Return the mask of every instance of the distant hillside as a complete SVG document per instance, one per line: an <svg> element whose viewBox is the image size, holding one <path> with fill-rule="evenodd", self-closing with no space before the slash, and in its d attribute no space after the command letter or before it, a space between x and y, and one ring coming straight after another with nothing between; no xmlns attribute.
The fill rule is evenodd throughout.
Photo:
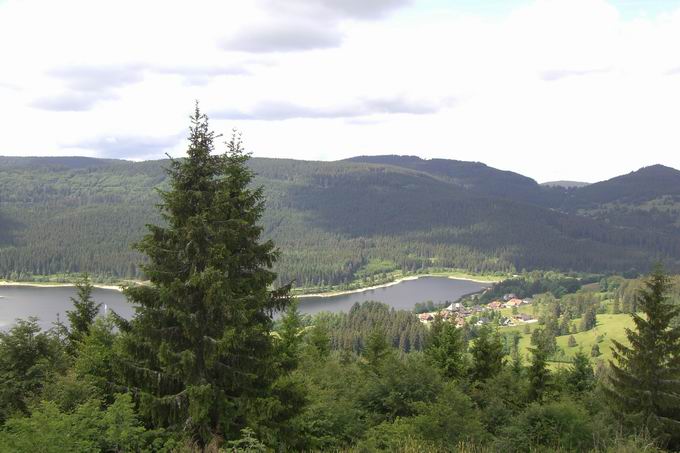
<svg viewBox="0 0 680 453"><path fill-rule="evenodd" d="M666 196L680 196L680 171L672 168L660 165L655 165L642 168L629 174L616 177L609 180L588 185L575 192L569 200L569 206L585 207L605 203L619 202L632 203L639 203L660 198Z"/></svg>
<svg viewBox="0 0 680 453"><path fill-rule="evenodd" d="M298 286L330 285L378 276L394 270L411 271L436 267L454 267L480 272L498 271L509 272L536 268L601 272L646 270L654 259L662 258L673 268L680 268L680 234L666 223L637 224L619 216L623 202L597 204L598 192L580 193L593 187L567 190L542 187L531 179L476 163L394 156L362 157L336 162L315 162L284 159L252 159L251 167L257 174L256 182L265 186L267 210L263 219L264 233L282 248L282 258L277 268L281 281L295 280ZM101 276L140 277L140 256L129 247L143 235L145 223L161 222L154 206L158 200L156 189L165 186L164 161L134 162L80 158L0 158L0 277L87 271ZM627 183L608 193L616 200L630 199ZM590 201L589 209L568 207L580 205L582 198ZM672 187L664 197L675 201Z"/></svg>
<svg viewBox="0 0 680 453"><path fill-rule="evenodd" d="M590 183L585 182L571 181L562 180L558 181L552 181L541 183L541 186L550 187L575 188L579 188L584 187L590 185Z"/></svg>
<svg viewBox="0 0 680 453"><path fill-rule="evenodd" d="M424 159L414 156L403 156L389 155L387 156L362 156L349 159L346 161L390 165L420 171L444 180L448 182L466 189L472 193L479 195L512 199L516 201L541 202L546 200L546 193L535 180L513 172L500 170L488 166L482 163L442 159Z"/></svg>
<svg viewBox="0 0 680 453"><path fill-rule="evenodd" d="M605 181L589 185L572 192L559 207L567 212L588 216L615 225L649 231L654 230L674 235L680 234L680 171L660 165L654 165Z"/></svg>

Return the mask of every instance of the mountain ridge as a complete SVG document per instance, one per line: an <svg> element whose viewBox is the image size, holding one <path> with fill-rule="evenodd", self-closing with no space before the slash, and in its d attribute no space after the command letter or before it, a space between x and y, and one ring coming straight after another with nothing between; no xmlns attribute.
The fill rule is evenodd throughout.
<svg viewBox="0 0 680 453"><path fill-rule="evenodd" d="M281 281L295 280L300 287L339 284L396 270L411 271L430 268L460 268L475 272L511 272L535 268L569 271L642 271L661 257L673 267L680 263L680 233L674 228L674 210L642 216L634 209L648 209L647 205L604 204L588 209L570 207L583 189L544 188L532 179L480 163L396 156L360 156L347 160L331 162L265 158L253 158L250 163L258 185L264 185L268 205L263 219L264 234L283 249L278 269ZM154 206L158 201L156 189L164 187L167 160L136 162L87 158L0 158L0 277L19 272L32 275L84 271L117 277L138 277L141 257L129 247L144 234L144 224L161 222ZM640 185L639 178L651 178L643 183L654 188L653 174L615 181L611 190L626 193L627 184ZM670 189L665 202L675 210L674 192ZM664 179L652 194L665 190Z"/></svg>

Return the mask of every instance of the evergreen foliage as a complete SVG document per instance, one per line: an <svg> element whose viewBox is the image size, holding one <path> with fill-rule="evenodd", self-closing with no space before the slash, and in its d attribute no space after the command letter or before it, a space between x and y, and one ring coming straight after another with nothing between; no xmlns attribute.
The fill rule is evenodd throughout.
<svg viewBox="0 0 680 453"><path fill-rule="evenodd" d="M254 421L261 423L257 428L265 430L267 421L257 414L268 406L269 416L274 418L277 404L271 388L280 373L271 334L273 312L286 308L289 302L288 287L273 291L269 287L277 278L271 268L279 255L271 241L261 241L262 228L258 223L264 210L263 189L249 187L254 174L246 165L248 159L237 136L232 136L225 154L213 155L215 134L209 129L207 117L197 107L193 117L186 160L172 160L168 169L169 189L160 193L164 226L148 225L149 231L137 248L149 258L143 268L151 285L129 286L124 290L128 299L137 305L135 318L125 327L122 341L123 357L121 361L126 384L138 397L141 414L156 425L186 430L203 446L216 436L235 439L243 428Z"/></svg>
<svg viewBox="0 0 680 453"><path fill-rule="evenodd" d="M66 311L69 322L67 337L69 344L69 349L72 353L78 346L78 345L89 332L91 326L95 319L101 305L95 302L92 298L92 292L94 288L90 281L89 274L83 274L82 278L75 284L77 294L76 298L71 298L74 309Z"/></svg>
<svg viewBox="0 0 680 453"><path fill-rule="evenodd" d="M595 383L595 377L592 364L589 358L583 351L579 351L574 356L572 360L572 364L567 373L567 383L574 393L581 394L592 389Z"/></svg>
<svg viewBox="0 0 680 453"><path fill-rule="evenodd" d="M577 344L576 340L573 335L570 335L568 341L568 345L569 347L573 347L577 346Z"/></svg>
<svg viewBox="0 0 680 453"><path fill-rule="evenodd" d="M516 273L523 269L558 269L563 271L600 272L613 271L637 273L655 257L665 257L674 269L680 258L680 243L677 232L680 199L671 183L660 188L659 208L652 211L647 207L634 208L639 201L624 197L613 206L590 203L576 211L562 212L565 193L547 207L541 202L547 191L519 174L512 177L488 167L479 173L479 164L446 162L459 168L444 173L427 160L416 165L395 165L400 159L381 162L316 162L254 158L247 163L257 175L252 185L264 185L268 203L262 218L265 238L274 240L284 253L276 265L279 284L295 280L297 286L320 289L366 285L390 280L393 270L403 273L440 268L458 268L476 272ZM134 162L81 158L0 158L0 276L14 280L40 280L49 275L72 279L78 273L88 271L94 280L143 279L143 255L128 246L143 236L146 224L164 221L153 208L159 200L156 188L167 189L170 183L162 169L169 161ZM514 291L521 297L552 290L561 291L580 284L574 277L541 290ZM525 189L537 195L524 198Z"/></svg>
<svg viewBox="0 0 680 453"><path fill-rule="evenodd" d="M396 310L385 304L373 301L367 301L360 304L356 302L347 313L321 313L315 316L314 325L321 323L326 327L331 338L331 347L335 350L341 350L352 351L359 354L364 351L368 338L374 331L377 325L384 333L388 344L393 347L397 347L404 352L423 350L427 329L409 310Z"/></svg>
<svg viewBox="0 0 680 453"><path fill-rule="evenodd" d="M531 363L528 371L529 385L529 399L533 401L537 401L541 402L550 382L550 373L547 366L547 359L550 352L551 344L548 336L542 334L543 332L540 328L533 332L539 334L536 335L537 341L534 347L529 349L531 353ZM535 338L532 333L532 340ZM554 341L554 337L551 339Z"/></svg>
<svg viewBox="0 0 680 453"><path fill-rule="evenodd" d="M7 332L0 331L0 423L13 414L28 414L30 400L41 392L46 382L50 380L52 376L64 368L66 364L60 341L53 332L42 332L35 317L27 320L18 320L14 326Z"/></svg>
<svg viewBox="0 0 680 453"><path fill-rule="evenodd" d="M470 376L473 381L484 381L498 374L503 369L505 352L503 346L499 333L495 331L488 325L483 325L477 332L477 337L470 348L470 352L472 356L472 363L470 371Z"/></svg>
<svg viewBox="0 0 680 453"><path fill-rule="evenodd" d="M653 435L677 445L680 440L680 327L673 327L671 323L680 313L680 306L668 302L669 279L659 265L646 282L644 288L638 293L637 306L642 315L632 313L635 329L627 329L626 333L630 346L614 341L613 356L615 360L610 362L611 371L610 382L607 393L627 422L636 430L647 430Z"/></svg>
<svg viewBox="0 0 680 453"><path fill-rule="evenodd" d="M461 330L456 328L452 323L444 321L441 316L437 315L431 325L425 349L425 353L436 367L440 369L446 378L453 379L458 379L463 377L467 374L468 365L466 356L467 348L467 344Z"/></svg>
<svg viewBox="0 0 680 453"><path fill-rule="evenodd" d="M593 345L591 348L591 357L599 357L601 354L601 352L598 344L593 344Z"/></svg>
<svg viewBox="0 0 680 453"><path fill-rule="evenodd" d="M281 364L284 370L291 371L297 368L304 331L304 320L298 309L298 302L294 300L287 308L281 320L279 328L277 331L280 341L279 346Z"/></svg>
<svg viewBox="0 0 680 453"><path fill-rule="evenodd" d="M591 304L591 306L587 308L582 318L580 327L580 331L587 331L593 329L597 324L597 311L595 306Z"/></svg>

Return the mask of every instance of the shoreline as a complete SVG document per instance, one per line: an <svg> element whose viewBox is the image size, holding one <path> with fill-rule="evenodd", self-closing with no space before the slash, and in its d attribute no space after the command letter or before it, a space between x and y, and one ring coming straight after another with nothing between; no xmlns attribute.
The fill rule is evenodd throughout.
<svg viewBox="0 0 680 453"><path fill-rule="evenodd" d="M483 283L491 285L502 280L483 280L466 277L458 277L454 275L426 274L421 275L407 276L399 278L391 282L357 289L332 291L322 293L302 294L293 296L300 299L315 297L325 298L353 294L389 287L405 281L409 281L416 280L422 277L436 277L467 281L478 283Z"/></svg>
<svg viewBox="0 0 680 453"><path fill-rule="evenodd" d="M58 287L74 287L77 286L73 283L60 283L38 282L22 282L0 281L0 287L18 286L29 287L45 288ZM121 286L107 285L96 284L92 284L93 287L99 289L111 290L115 291L122 292Z"/></svg>
<svg viewBox="0 0 680 453"><path fill-rule="evenodd" d="M491 280L486 280L475 278L471 276L461 276L433 273L429 274L425 274L405 276L386 283L353 289L343 290L338 290L318 293L309 293L293 295L293 297L301 299L315 297L325 298L353 294L389 287L407 281L417 280L422 277L435 277L474 282L492 285L502 280L502 278ZM4 280L0 280L0 287L15 286L34 287L39 288L62 287L75 287L75 283L39 282L15 282ZM93 284L93 288L122 292L122 287L123 283L120 285L113 285Z"/></svg>

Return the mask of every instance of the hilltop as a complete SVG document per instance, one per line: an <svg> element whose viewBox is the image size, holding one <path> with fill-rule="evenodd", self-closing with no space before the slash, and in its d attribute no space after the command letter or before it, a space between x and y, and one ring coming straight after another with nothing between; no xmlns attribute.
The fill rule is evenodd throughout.
<svg viewBox="0 0 680 453"><path fill-rule="evenodd" d="M661 166L650 167L611 180L579 188L546 187L525 176L473 162L438 159L425 160L412 156L365 156L337 162L324 162L255 158L249 164L257 174L256 183L264 185L267 204L263 225L266 237L274 239L283 252L278 269L281 281L295 280L297 286L320 287L386 278L394 272L412 272L424 269L456 268L476 273L511 272L535 268L585 272L637 272L647 269L652 261L662 258L672 270L680 267L679 171ZM140 277L140 256L129 247L140 238L146 224L160 221L155 209L158 188L164 188L166 161L131 162L118 160L71 157L30 158L0 157L0 276L12 277L86 271L111 278Z"/></svg>

